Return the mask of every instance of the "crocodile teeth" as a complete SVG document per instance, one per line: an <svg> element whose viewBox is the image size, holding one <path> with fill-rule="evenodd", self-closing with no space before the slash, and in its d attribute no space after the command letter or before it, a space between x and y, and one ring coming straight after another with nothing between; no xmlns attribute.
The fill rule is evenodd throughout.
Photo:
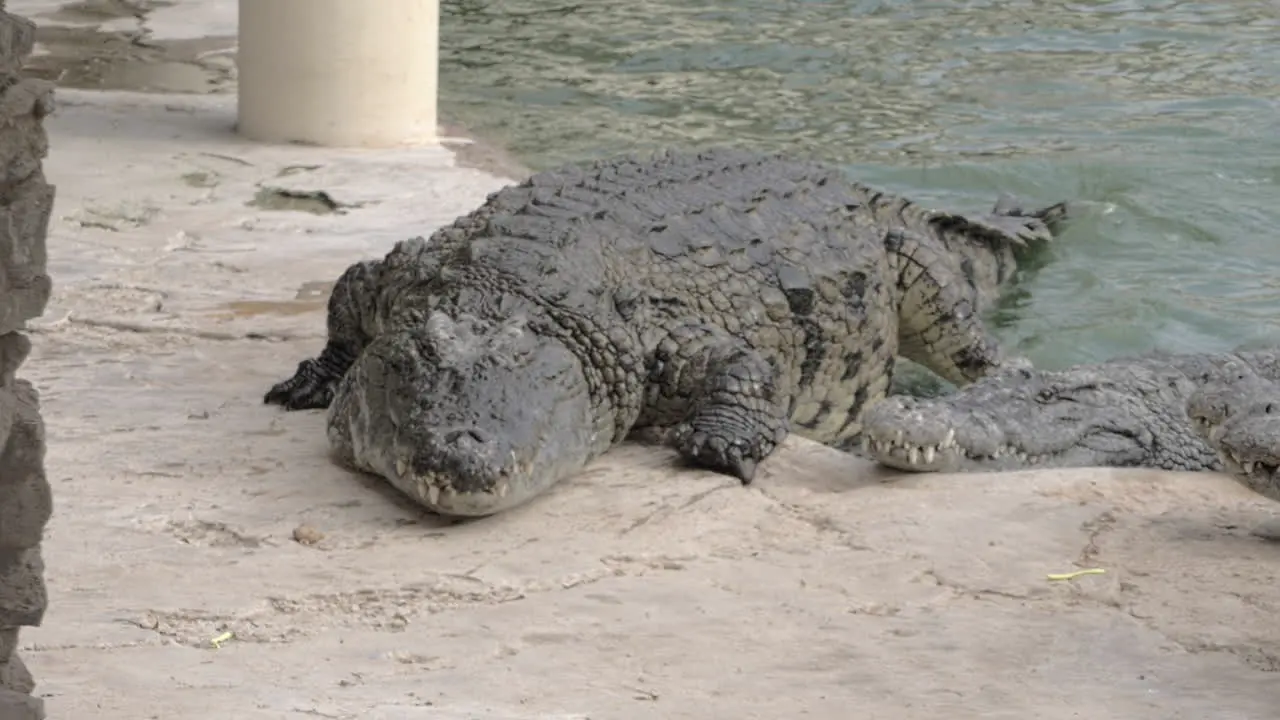
<svg viewBox="0 0 1280 720"><path fill-rule="evenodd" d="M1255 469L1256 463L1250 461L1242 463L1242 467L1246 475L1252 475Z"/></svg>
<svg viewBox="0 0 1280 720"><path fill-rule="evenodd" d="M968 453L962 450L956 442L956 430L949 429L941 441L936 443L915 444L906 440L904 431L894 431L884 436L864 435L861 440L861 448L864 455L870 456L891 457L905 465L926 467L935 466L941 454L949 453L967 457ZM1013 448L1002 448L996 456L1014 454Z"/></svg>
<svg viewBox="0 0 1280 720"><path fill-rule="evenodd" d="M904 440L904 431L894 431L890 437L878 437L864 436L862 440L862 448L865 455L889 456L912 466L930 466L935 464L940 453L945 451L963 457L980 460L1013 460L1020 466L1034 467L1042 466L1052 461L1052 455L1043 455L1025 452L1013 446L1003 445L995 448L989 453L971 454L960 447L956 442L956 431L949 428L942 440L936 444L916 445Z"/></svg>

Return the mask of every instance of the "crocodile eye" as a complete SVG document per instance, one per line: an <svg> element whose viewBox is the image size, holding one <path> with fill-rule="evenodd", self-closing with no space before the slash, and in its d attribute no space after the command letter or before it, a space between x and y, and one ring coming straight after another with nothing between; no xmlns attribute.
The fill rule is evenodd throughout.
<svg viewBox="0 0 1280 720"><path fill-rule="evenodd" d="M1273 412L1274 405L1271 403L1267 403L1263 409L1264 414L1271 415Z"/></svg>
<svg viewBox="0 0 1280 720"><path fill-rule="evenodd" d="M1053 400L1055 396L1054 390L1049 389L1045 389L1038 392L1036 397L1039 402L1047 402Z"/></svg>

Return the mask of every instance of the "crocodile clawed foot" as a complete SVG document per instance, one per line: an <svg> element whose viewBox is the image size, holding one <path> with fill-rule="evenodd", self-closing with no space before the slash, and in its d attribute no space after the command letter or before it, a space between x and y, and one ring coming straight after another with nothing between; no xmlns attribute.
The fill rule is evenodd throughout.
<svg viewBox="0 0 1280 720"><path fill-rule="evenodd" d="M264 403L280 405L286 410L321 409L329 406L334 396L334 383L320 369L316 360L308 359L300 363L294 376L273 386L264 397Z"/></svg>
<svg viewBox="0 0 1280 720"><path fill-rule="evenodd" d="M722 434L686 427L677 432L676 447L687 461L697 466L736 477L745 485L750 484L754 478L759 460L768 452L762 452L763 448L752 447L749 442L739 438L729 438Z"/></svg>

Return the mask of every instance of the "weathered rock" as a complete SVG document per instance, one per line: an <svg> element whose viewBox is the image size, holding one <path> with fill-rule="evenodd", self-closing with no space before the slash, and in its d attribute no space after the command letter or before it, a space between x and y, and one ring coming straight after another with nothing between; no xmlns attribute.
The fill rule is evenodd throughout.
<svg viewBox="0 0 1280 720"><path fill-rule="evenodd" d="M0 336L0 386L7 387L13 384L16 371L26 359L31 350L31 342L25 334L18 332L13 332ZM4 433L0 431L0 438L4 438Z"/></svg>
<svg viewBox="0 0 1280 720"><path fill-rule="evenodd" d="M15 697L26 696L34 689L34 680L25 665L15 653L19 638L19 629L16 627L0 628L0 658L7 658L0 662L0 718L7 720L12 717L39 717L15 713L13 708L6 705L6 700L13 704ZM26 703L19 703L18 707L28 708L32 707Z"/></svg>
<svg viewBox="0 0 1280 720"><path fill-rule="evenodd" d="M44 470L45 443L43 422L39 412L37 391L28 383L20 380L8 388L0 387L0 413L12 413L8 422L0 422L0 430L8 424L8 434L0 456L0 552L34 547L40 543L44 526L52 513L52 495Z"/></svg>
<svg viewBox="0 0 1280 720"><path fill-rule="evenodd" d="M30 672L17 654L11 654L8 662L0 663L0 688L22 693L30 693L34 688L34 682Z"/></svg>
<svg viewBox="0 0 1280 720"><path fill-rule="evenodd" d="M35 681L15 652L19 635L18 626L38 625L42 621L47 604L40 544L52 507L51 491L44 473L45 440L36 391L31 385L14 377L32 349L29 339L19 332L28 321L42 314L52 291L47 271L46 239L56 190L43 177L42 163L49 146L42 120L53 111L53 84L18 76L35 43L35 24L0 11L0 697L0 699L0 717L4 720L41 720L44 716L43 701L30 695Z"/></svg>
<svg viewBox="0 0 1280 720"><path fill-rule="evenodd" d="M18 644L19 632L19 628L15 627L4 627L0 629L0 658L9 658L15 651Z"/></svg>
<svg viewBox="0 0 1280 720"><path fill-rule="evenodd" d="M17 74L26 58L33 50L35 39L36 25L29 20L5 13L0 13L0 74L11 76ZM0 10L3 10L3 3L0 3Z"/></svg>
<svg viewBox="0 0 1280 720"><path fill-rule="evenodd" d="M48 150L47 136L41 120L53 111L53 85L47 82L38 80L24 80L3 88L0 92L0 116L6 120L0 128L0 176L0 187L15 185L38 173Z"/></svg>
<svg viewBox="0 0 1280 720"><path fill-rule="evenodd" d="M30 548L0 550L0 627L15 626L34 626L40 624L47 604L47 596L43 576L44 567L40 546Z"/></svg>
<svg viewBox="0 0 1280 720"><path fill-rule="evenodd" d="M42 720L45 716L43 703L41 699L33 697L25 692L17 692L0 689L0 718L7 720Z"/></svg>
<svg viewBox="0 0 1280 720"><path fill-rule="evenodd" d="M55 188L44 181L42 173L38 172L11 188L0 186L0 333L8 333L20 329L25 322L42 314L51 292L51 281L46 272L46 252L45 241L54 198Z"/></svg>

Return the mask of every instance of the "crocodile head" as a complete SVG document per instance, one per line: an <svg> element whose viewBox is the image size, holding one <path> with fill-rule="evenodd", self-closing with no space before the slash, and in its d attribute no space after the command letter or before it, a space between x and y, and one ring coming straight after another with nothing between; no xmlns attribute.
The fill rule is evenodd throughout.
<svg viewBox="0 0 1280 720"><path fill-rule="evenodd" d="M482 517L517 505L578 470L612 442L612 425L604 432L579 359L562 341L535 333L523 317L490 320L435 311L425 321L396 332L386 332L369 345L345 380L330 420L334 447L341 447L347 437L355 465L387 477L396 487L429 508L446 515Z"/></svg>
<svg viewBox="0 0 1280 720"><path fill-rule="evenodd" d="M1021 368L990 376L949 395L928 400L893 395L869 409L864 418L863 451L882 464L902 470L921 472L976 471L1052 467L1110 466L1145 466L1197 470L1217 465L1213 454L1195 435L1184 416L1185 399L1192 389L1190 381L1178 372L1147 369L1135 363L1079 367L1057 372Z"/></svg>
<svg viewBox="0 0 1280 720"><path fill-rule="evenodd" d="M1207 384L1192 395L1187 406L1187 413L1194 427L1207 444L1217 452L1226 470L1247 487L1273 500L1280 500L1280 476L1277 472L1280 467L1280 386L1258 378L1244 378L1236 380Z"/></svg>

